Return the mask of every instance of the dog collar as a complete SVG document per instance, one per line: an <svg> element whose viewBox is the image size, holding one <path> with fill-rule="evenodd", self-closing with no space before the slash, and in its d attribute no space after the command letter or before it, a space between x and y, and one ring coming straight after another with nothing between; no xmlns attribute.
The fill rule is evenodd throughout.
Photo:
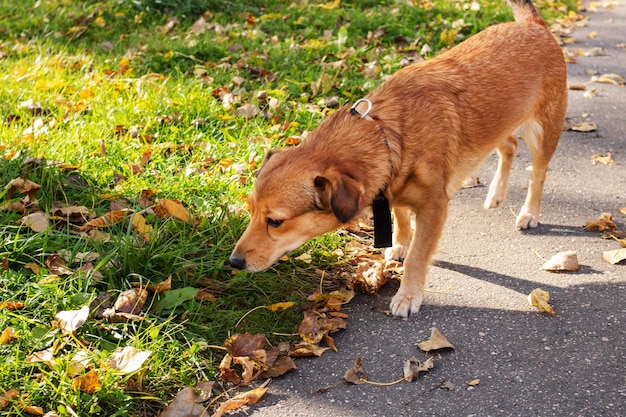
<svg viewBox="0 0 626 417"><path fill-rule="evenodd" d="M384 190L387 186L386 184L385 187L373 200L372 205L374 224L374 248L380 248L392 246L392 223L390 207L388 199L384 196ZM356 101L350 109L350 114L359 116L363 119L373 121L372 117L368 115L373 108L371 100L363 98ZM362 103L366 103L368 108L362 113L358 111L357 106ZM387 138L383 136L383 141L389 151L390 150Z"/></svg>

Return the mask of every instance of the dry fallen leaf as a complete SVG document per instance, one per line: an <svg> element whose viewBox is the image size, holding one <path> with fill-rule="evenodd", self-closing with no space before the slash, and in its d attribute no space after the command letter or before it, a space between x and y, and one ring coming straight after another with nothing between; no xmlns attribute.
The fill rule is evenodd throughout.
<svg viewBox="0 0 626 417"><path fill-rule="evenodd" d="M603 252L603 259L608 262L612 264L617 264L625 260L626 260L626 248L622 248L620 249L612 250Z"/></svg>
<svg viewBox="0 0 626 417"><path fill-rule="evenodd" d="M454 349L454 347L441 333L435 326L431 330L431 334L429 339L425 341L418 343L417 345L422 351L427 352L440 349L449 348Z"/></svg>
<svg viewBox="0 0 626 417"><path fill-rule="evenodd" d="M468 382L467 383L468 386L474 387L480 384L480 379L475 379Z"/></svg>
<svg viewBox="0 0 626 417"><path fill-rule="evenodd" d="M613 222L611 213L602 213L598 219L586 222L583 228L586 230L591 231L595 230L604 231L606 230L611 231L617 230L617 225Z"/></svg>
<svg viewBox="0 0 626 417"><path fill-rule="evenodd" d="M363 384L366 379L367 381L367 376L363 370L361 357L357 355L353 367L347 370L342 378L346 381L353 384Z"/></svg>
<svg viewBox="0 0 626 417"><path fill-rule="evenodd" d="M154 230L153 226L147 224L146 219L141 215L136 213L131 216L131 223L135 230L142 236L145 241L151 241L153 237Z"/></svg>
<svg viewBox="0 0 626 417"><path fill-rule="evenodd" d="M72 275L72 270L68 268L64 260L58 255L52 254L47 257L46 260L45 265L48 270L49 274L60 275Z"/></svg>
<svg viewBox="0 0 626 417"><path fill-rule="evenodd" d="M127 313L135 315L138 315L141 311L146 300L148 295L146 289L142 288L134 288L121 292L114 304L114 308L115 312Z"/></svg>
<svg viewBox="0 0 626 417"><path fill-rule="evenodd" d="M230 399L221 404L215 412L212 417L222 417L226 412L238 409L246 405L251 404L256 404L263 396L268 389L264 387L260 387L246 392L241 393Z"/></svg>
<svg viewBox="0 0 626 417"><path fill-rule="evenodd" d="M294 358L303 357L309 357L314 356L318 357L322 355L325 351L329 350L329 347L323 347L316 344L305 342L299 342L294 345L294 349L289 352L289 356Z"/></svg>
<svg viewBox="0 0 626 417"><path fill-rule="evenodd" d="M100 389L101 385L99 378L97 374L93 369L85 374L77 377L73 379L72 383L72 387L81 391L89 394L93 394Z"/></svg>
<svg viewBox="0 0 626 417"><path fill-rule="evenodd" d="M20 309L24 307L24 304L20 302L16 301L2 301L4 302L0 302L0 310L5 309L12 311L13 310Z"/></svg>
<svg viewBox="0 0 626 417"><path fill-rule="evenodd" d="M550 272L558 272L579 271L579 265L576 251L565 251L556 254L549 259L540 269Z"/></svg>
<svg viewBox="0 0 626 417"><path fill-rule="evenodd" d="M124 373L132 373L140 369L145 361L146 361L151 354L151 351L143 351L130 346L126 346L123 348L117 348L115 352L111 356L108 361L108 366Z"/></svg>
<svg viewBox="0 0 626 417"><path fill-rule="evenodd" d="M161 218L173 216L187 223L191 223L193 220L193 218L189 211L184 207L180 201L173 199L157 199L156 204L153 208L156 215Z"/></svg>
<svg viewBox="0 0 626 417"><path fill-rule="evenodd" d="M541 288L537 288L531 292L528 296L529 303L533 306L537 307L540 313L546 312L554 316L555 312L549 304L550 294L546 291L539 289Z"/></svg>
<svg viewBox="0 0 626 417"><path fill-rule="evenodd" d="M420 372L427 372L434 367L434 362L433 357L430 357L423 362L418 361L416 357L410 357L404 364L403 372L404 374L404 379L408 382L412 382L413 379L418 377Z"/></svg>
<svg viewBox="0 0 626 417"><path fill-rule="evenodd" d="M53 369L56 361L53 355L53 347L50 347L45 350L34 352L26 358L26 363L37 363L42 362L49 366L50 369Z"/></svg>
<svg viewBox="0 0 626 417"><path fill-rule="evenodd" d="M297 368L294 361L290 357L282 355L277 358L271 368L263 372L260 376L262 378L268 378L277 377Z"/></svg>
<svg viewBox="0 0 626 417"><path fill-rule="evenodd" d="M37 233L47 230L49 225L47 215L41 211L37 211L21 218L19 221L20 225L28 227L33 231Z"/></svg>
<svg viewBox="0 0 626 417"><path fill-rule="evenodd" d="M348 280L348 286L360 292L368 294L375 294L387 283L388 279L387 275L384 273L385 263L381 261L367 260L358 264L356 273L350 276Z"/></svg>
<svg viewBox="0 0 626 417"><path fill-rule="evenodd" d="M14 328L10 327L6 327L0 336L0 345L4 345L8 344L13 340L15 339L15 332Z"/></svg>
<svg viewBox="0 0 626 417"><path fill-rule="evenodd" d="M611 153L610 152L606 154L596 154L592 155L592 161L594 165L598 163L601 163L608 166L612 166L616 165L615 162L612 157Z"/></svg>
<svg viewBox="0 0 626 417"><path fill-rule="evenodd" d="M608 73L606 74L602 74L598 76L592 76L591 79L592 82L604 83L616 85L624 85L625 81L623 77L621 75L612 73Z"/></svg>
<svg viewBox="0 0 626 417"><path fill-rule="evenodd" d="M58 328L62 330L63 334L68 334L73 333L84 324L87 320L90 311L89 306L83 306L81 309L77 310L62 311L55 314L55 320L53 321L53 325Z"/></svg>
<svg viewBox="0 0 626 417"><path fill-rule="evenodd" d="M583 123L573 124L570 129L570 130L574 131L583 132L588 132L597 130L598 126L595 122L581 122Z"/></svg>
<svg viewBox="0 0 626 417"><path fill-rule="evenodd" d="M205 407L196 402L196 395L193 388L189 387L186 387L179 391L174 399L159 415L159 417L199 417L208 416L208 413Z"/></svg>
<svg viewBox="0 0 626 417"><path fill-rule="evenodd" d="M19 391L15 389L9 389L1 396L0 397L0 410L1 410L7 407L13 400L19 396Z"/></svg>
<svg viewBox="0 0 626 417"><path fill-rule="evenodd" d="M99 228L108 227L119 223L133 212L127 209L117 210L111 211L102 216L95 219L89 221L83 225L78 228L79 231L85 231Z"/></svg>
<svg viewBox="0 0 626 417"><path fill-rule="evenodd" d="M153 293L161 293L166 292L171 290L171 274L167 279L161 282L153 284L153 283L147 285L146 288L147 291Z"/></svg>
<svg viewBox="0 0 626 417"><path fill-rule="evenodd" d="M255 351L263 349L266 344L266 337L262 334L251 335L247 333L245 334L236 334L226 340L224 344L229 354L233 357L248 356L252 357Z"/></svg>

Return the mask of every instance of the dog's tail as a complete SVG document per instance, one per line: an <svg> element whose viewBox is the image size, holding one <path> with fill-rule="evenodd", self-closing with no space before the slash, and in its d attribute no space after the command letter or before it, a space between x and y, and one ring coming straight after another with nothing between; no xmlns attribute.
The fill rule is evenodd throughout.
<svg viewBox="0 0 626 417"><path fill-rule="evenodd" d="M507 0L512 10L515 20L519 22L524 21L534 21L540 23L545 24L545 22L539 13L535 6L531 0Z"/></svg>

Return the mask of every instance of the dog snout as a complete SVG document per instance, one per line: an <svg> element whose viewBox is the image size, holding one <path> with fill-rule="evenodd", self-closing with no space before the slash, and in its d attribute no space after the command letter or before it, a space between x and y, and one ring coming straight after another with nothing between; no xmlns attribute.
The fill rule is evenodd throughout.
<svg viewBox="0 0 626 417"><path fill-rule="evenodd" d="M246 269L246 262L245 258L240 257L233 253L229 258L229 262L231 266L237 269L244 270Z"/></svg>

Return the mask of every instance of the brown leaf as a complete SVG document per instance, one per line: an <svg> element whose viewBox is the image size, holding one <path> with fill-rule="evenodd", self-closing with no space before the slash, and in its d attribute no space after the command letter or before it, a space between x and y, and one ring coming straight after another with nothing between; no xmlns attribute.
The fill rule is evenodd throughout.
<svg viewBox="0 0 626 417"><path fill-rule="evenodd" d="M179 391L175 398L159 415L159 417L205 417L209 415L205 407L198 403L198 397L192 387L186 387Z"/></svg>
<svg viewBox="0 0 626 417"><path fill-rule="evenodd" d="M617 225L613 222L611 213L602 213L598 219L586 222L583 228L589 231L597 230L602 231L607 230L612 231L617 230Z"/></svg>
<svg viewBox="0 0 626 417"><path fill-rule="evenodd" d="M13 400L19 396L19 391L15 389L9 389L1 396L0 397L0 410L1 410L7 407Z"/></svg>
<svg viewBox="0 0 626 417"><path fill-rule="evenodd" d="M288 372L297 368L294 361L288 356L281 355L276 359L270 369L263 372L260 376L262 378L266 378L277 377L283 375Z"/></svg>
<svg viewBox="0 0 626 417"><path fill-rule="evenodd" d="M235 113L239 116L244 117L248 119L250 119L256 116L260 111L259 107L254 104L248 103L240 107L235 110Z"/></svg>
<svg viewBox="0 0 626 417"><path fill-rule="evenodd" d="M223 358L220 363L219 367L220 371L219 377L223 377L228 381L232 383L238 385L241 381L241 376L234 370L231 367L233 361L233 357L227 353Z"/></svg>
<svg viewBox="0 0 626 417"><path fill-rule="evenodd" d="M9 200L13 195L15 191L16 191L27 196L32 200L37 192L40 188L40 185L29 180L24 180L19 177L10 181L5 188L8 188L6 195Z"/></svg>
<svg viewBox="0 0 626 417"><path fill-rule="evenodd" d="M418 377L420 372L427 372L434 367L434 362L433 357L430 357L423 362L418 361L414 356L407 360L404 364L403 373L404 371L404 379L408 382L412 382L413 379Z"/></svg>
<svg viewBox="0 0 626 417"><path fill-rule="evenodd" d="M540 288L537 288L531 292L528 296L529 303L534 306L538 308L540 313L546 312L553 316L555 315L555 311L553 309L549 304L550 294L546 291L541 290Z"/></svg>
<svg viewBox="0 0 626 417"><path fill-rule="evenodd" d="M342 378L346 381L353 384L363 384L367 379L365 372L363 370L361 357L357 354L353 367L347 370Z"/></svg>
<svg viewBox="0 0 626 417"><path fill-rule="evenodd" d="M246 405L251 404L256 404L263 396L268 389L264 387L260 387L246 392L241 393L230 399L221 404L215 412L212 417L222 417L226 412L238 409Z"/></svg>
<svg viewBox="0 0 626 417"><path fill-rule="evenodd" d="M119 210L111 211L102 216L95 219L89 221L82 226L78 228L79 231L83 231L107 227L117 224L124 220L128 216L133 212L129 210L125 209L123 210Z"/></svg>
<svg viewBox="0 0 626 417"><path fill-rule="evenodd" d="M422 350L427 352L440 349L449 348L454 349L454 347L441 333L436 327L431 327L431 334L429 339L425 341L418 343L417 346Z"/></svg>
<svg viewBox="0 0 626 417"><path fill-rule="evenodd" d="M11 300L9 301L0 302L0 310L5 309L12 311L13 310L20 309L24 307L24 304L20 302Z"/></svg>
<svg viewBox="0 0 626 417"><path fill-rule="evenodd" d="M229 354L234 357L246 356L253 357L255 351L265 348L266 342L266 337L262 334L251 335L247 333L245 334L236 334L225 341L224 346L226 347Z"/></svg>
<svg viewBox="0 0 626 417"><path fill-rule="evenodd" d="M61 256L54 254L47 256L45 264L47 269L50 274L59 275L70 275L74 272L67 267L65 262Z"/></svg>
<svg viewBox="0 0 626 417"><path fill-rule="evenodd" d="M114 304L114 308L116 312L128 313L135 315L140 313L142 308L144 304L147 299L147 291L142 288L135 288L121 292Z"/></svg>
<svg viewBox="0 0 626 417"><path fill-rule="evenodd" d="M289 356L294 358L315 356L318 357L322 355L326 351L330 349L327 347L322 347L316 344L312 344L307 342L299 342L294 345L294 349L289 352Z"/></svg>
<svg viewBox="0 0 626 417"><path fill-rule="evenodd" d="M356 274L350 276L348 280L348 285L358 291L367 294L375 294L387 283L388 278L384 271L385 264L383 262L371 260L358 263Z"/></svg>
<svg viewBox="0 0 626 417"><path fill-rule="evenodd" d="M97 374L94 370L92 370L81 376L74 378L72 382L72 387L81 391L89 394L93 394L100 389L101 385L99 378Z"/></svg>
<svg viewBox="0 0 626 417"><path fill-rule="evenodd" d="M40 211L35 212L23 217L18 221L21 225L29 227L33 231L37 233L42 232L48 229L49 224L48 223L48 219L45 213Z"/></svg>
<svg viewBox="0 0 626 417"><path fill-rule="evenodd" d="M247 356L242 356L238 357L233 357L233 362L239 365L244 369L241 375L242 381L239 383L243 386L247 386L255 377L255 370L258 366L254 360Z"/></svg>
<svg viewBox="0 0 626 417"><path fill-rule="evenodd" d="M85 206L68 206L66 207L58 207L50 210L49 214L50 214L52 220L62 220L70 223L76 225L81 225L85 224L88 220L94 216L94 213Z"/></svg>

